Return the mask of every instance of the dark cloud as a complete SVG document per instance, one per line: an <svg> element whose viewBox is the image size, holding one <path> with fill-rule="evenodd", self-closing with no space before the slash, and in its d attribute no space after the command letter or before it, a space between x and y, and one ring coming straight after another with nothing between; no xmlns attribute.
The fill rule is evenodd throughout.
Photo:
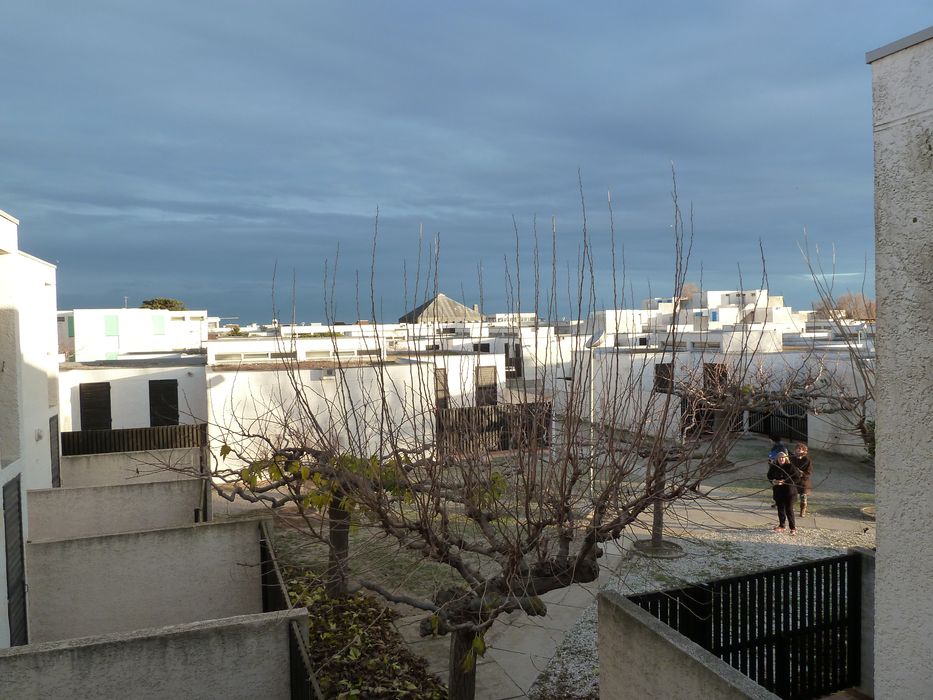
<svg viewBox="0 0 933 700"><path fill-rule="evenodd" d="M0 117L0 207L20 218L23 249L58 262L61 307L133 304L150 295L176 296L219 315L258 320L270 317L273 269L284 309L294 290L300 318L323 319L326 265L344 318L370 307L369 270L377 207L379 211L375 296L385 318L393 319L414 302L419 247L440 234L439 286L452 295L496 309L509 299L505 260L514 279L515 219L524 279L529 281L536 220L545 279L551 278L551 217L555 217L561 285L579 257L582 223L579 168L604 304L612 295L606 191L612 190L619 258L625 253L625 282L635 296L669 293L671 275L671 160L676 166L682 208L693 206L696 238L690 276L718 288L758 282L763 245L772 287L797 306L814 296L800 274L799 242L806 227L814 241L837 244L837 267L844 273L860 272L872 248L870 77L863 52L926 26L928 7L916 1L888 7L865 2L817 6L807 3L666 3L653 9L600 4L480 3L461 8L429 3L124 3L115 0L90 3L15 3L0 25L0 78L5 98Z"/></svg>

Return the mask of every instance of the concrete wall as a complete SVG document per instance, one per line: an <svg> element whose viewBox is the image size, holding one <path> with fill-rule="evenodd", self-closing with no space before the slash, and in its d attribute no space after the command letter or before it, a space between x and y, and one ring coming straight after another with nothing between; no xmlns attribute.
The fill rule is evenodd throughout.
<svg viewBox="0 0 933 700"><path fill-rule="evenodd" d="M261 612L259 527L256 519L205 523L179 528L26 544L26 560L29 584L29 606L30 640L36 643Z"/></svg>
<svg viewBox="0 0 933 700"><path fill-rule="evenodd" d="M150 452L125 452L61 457L61 476L62 486L71 488L180 480L190 478L191 474L198 473L200 461L200 448L182 448L178 449L155 450Z"/></svg>
<svg viewBox="0 0 933 700"><path fill-rule="evenodd" d="M206 366L187 363L176 366L128 367L105 366L99 367L77 367L63 366L59 381L62 431L81 431L79 387L80 383L109 382L111 387L112 429L125 428L150 427L149 381L175 379L178 383L178 398L179 424L205 423L207 411Z"/></svg>
<svg viewBox="0 0 933 700"><path fill-rule="evenodd" d="M933 167L933 27L921 36L869 56L872 63L875 184L877 331L877 447L876 451L877 557L875 668L875 686L880 696L894 698L928 698L933 684L933 538L933 503L929 491L933 441L933 393L930 382L933 359Z"/></svg>
<svg viewBox="0 0 933 700"><path fill-rule="evenodd" d="M614 591L602 591L598 598L598 641L600 676L600 697L604 700L642 700L646 698L664 698L668 700L694 700L701 698L712 700L735 700L743 698L776 699L776 695L769 692L718 658L681 635Z"/></svg>
<svg viewBox="0 0 933 700"><path fill-rule="evenodd" d="M286 700L290 697L288 634L290 621L297 621L303 630L307 630L307 610L296 610L251 615L64 642L37 644L0 651L0 697L27 700L53 698L80 700L171 698L279 698Z"/></svg>
<svg viewBox="0 0 933 700"><path fill-rule="evenodd" d="M244 431L267 436L282 445L313 445L332 440L341 449L360 455L384 454L390 442L386 435L391 435L402 445L434 444L434 367L430 362L351 366L336 370L334 377L323 377L323 369L300 369L295 376L301 385L304 399L321 427L321 434L313 428L296 396L287 372L278 367L267 370L209 371L208 378L210 415L208 420L212 449L225 442L256 459L266 457L268 448L263 442L241 437ZM222 466L233 467L234 458L231 454Z"/></svg>
<svg viewBox="0 0 933 700"><path fill-rule="evenodd" d="M136 483L114 486L36 490L27 492L29 532L29 540L36 541L92 536L185 526L195 522L194 511L201 506L202 481L197 478L177 481L152 483Z"/></svg>

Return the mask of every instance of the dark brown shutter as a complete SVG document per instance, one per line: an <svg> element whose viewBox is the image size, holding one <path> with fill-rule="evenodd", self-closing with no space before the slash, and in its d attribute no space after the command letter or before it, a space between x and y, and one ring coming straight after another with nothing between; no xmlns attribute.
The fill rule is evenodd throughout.
<svg viewBox="0 0 933 700"><path fill-rule="evenodd" d="M8 596L8 615L10 631L10 646L27 645L28 638L24 561L21 502L20 477L17 476L3 486L3 512L5 540L7 590Z"/></svg>
<svg viewBox="0 0 933 700"><path fill-rule="evenodd" d="M150 423L151 427L179 425L178 397L178 382L174 379L169 380L149 380Z"/></svg>
<svg viewBox="0 0 933 700"><path fill-rule="evenodd" d="M50 417L49 423L50 455L52 488L58 488L61 486L60 469L60 454L59 419L59 415Z"/></svg>
<svg viewBox="0 0 933 700"><path fill-rule="evenodd" d="M83 383L79 385L79 391L81 422L81 430L108 430L112 428L110 389L110 382L96 382L92 383Z"/></svg>
<svg viewBox="0 0 933 700"><path fill-rule="evenodd" d="M492 406L497 405L496 367L493 366L476 367L476 406Z"/></svg>

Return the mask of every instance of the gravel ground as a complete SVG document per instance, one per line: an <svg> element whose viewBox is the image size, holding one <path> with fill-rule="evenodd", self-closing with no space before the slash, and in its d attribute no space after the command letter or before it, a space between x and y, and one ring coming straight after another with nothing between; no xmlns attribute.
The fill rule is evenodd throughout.
<svg viewBox="0 0 933 700"><path fill-rule="evenodd" d="M764 530L735 529L704 532L689 539L677 539L687 556L671 560L648 559L630 552L623 560L606 586L627 594L680 587L686 584L716 579L833 556L852 546L874 547L874 525L865 532L845 532L819 529L803 530L794 538ZM529 697L535 700L598 698L597 607L595 601L567 633L553 658L529 692Z"/></svg>

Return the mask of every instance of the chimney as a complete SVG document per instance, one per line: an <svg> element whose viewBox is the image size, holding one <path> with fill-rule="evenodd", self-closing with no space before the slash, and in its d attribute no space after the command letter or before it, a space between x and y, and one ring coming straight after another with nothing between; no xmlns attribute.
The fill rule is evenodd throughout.
<svg viewBox="0 0 933 700"><path fill-rule="evenodd" d="M479 312L479 308L478 304L474 303L472 306L472 310L476 312Z"/></svg>

